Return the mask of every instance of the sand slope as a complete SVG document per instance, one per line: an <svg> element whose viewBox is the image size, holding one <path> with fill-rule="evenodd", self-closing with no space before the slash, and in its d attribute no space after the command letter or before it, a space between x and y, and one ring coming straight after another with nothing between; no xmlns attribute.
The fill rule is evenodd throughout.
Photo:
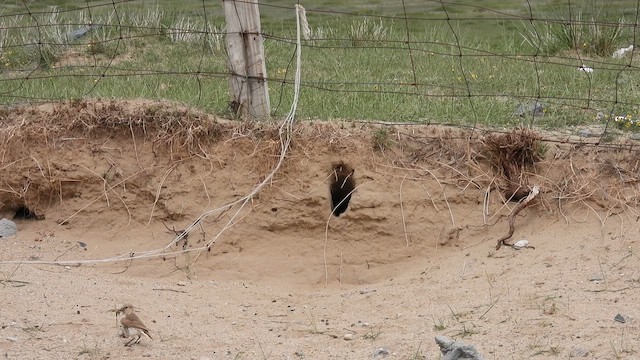
<svg viewBox="0 0 640 360"><path fill-rule="evenodd" d="M0 212L10 218L23 206L45 219L17 219L19 236L0 240L1 265L0 350L8 359L140 358L239 359L371 359L380 347L389 350L389 359L436 359L440 355L433 336L442 334L474 344L487 359L566 358L586 350L588 359L638 358L637 288L639 279L636 164L632 152L550 143L541 161L521 171L522 184L542 186L539 199L517 216L514 240L525 238L536 248L495 250L495 241L507 231L506 217L516 203L504 203L502 170L482 148L482 132L470 142L466 131L431 127L380 127L364 124L307 123L297 126L291 150L272 182L244 206L213 212L190 231L186 244L170 242L205 211L218 208L246 196L276 163L280 144L272 125L233 123L170 104L90 101L16 109L4 114L0 129L2 169ZM343 160L354 168L357 188L346 213L338 218L330 216L331 165ZM119 335L114 310L129 301L155 336L127 349ZM139 256L166 247L162 255L139 260ZM617 313L630 317L627 323L613 321Z"/></svg>

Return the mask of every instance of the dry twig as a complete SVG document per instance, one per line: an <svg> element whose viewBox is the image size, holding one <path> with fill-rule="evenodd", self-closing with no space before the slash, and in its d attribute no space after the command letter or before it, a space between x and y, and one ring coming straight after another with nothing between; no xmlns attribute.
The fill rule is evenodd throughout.
<svg viewBox="0 0 640 360"><path fill-rule="evenodd" d="M512 237L515 230L515 216L521 211L529 205L533 199L537 197L539 193L539 186L535 185L532 189L528 196L522 201L516 205L510 214L508 218L509 224L509 229L508 233L497 241L496 250L500 249L501 245L510 246L512 245L505 242L505 241Z"/></svg>

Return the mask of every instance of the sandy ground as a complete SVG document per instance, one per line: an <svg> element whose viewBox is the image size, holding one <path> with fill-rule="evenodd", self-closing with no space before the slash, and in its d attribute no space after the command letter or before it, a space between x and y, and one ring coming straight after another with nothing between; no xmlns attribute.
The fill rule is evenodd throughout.
<svg viewBox="0 0 640 360"><path fill-rule="evenodd" d="M369 127L308 124L297 136L287 160L272 182L245 207L214 212L191 231L186 243L169 246L177 234L204 212L241 198L263 179L277 159L277 139L256 135L256 129L236 129L191 153L160 151L152 137L96 134L62 142L50 141L64 135L56 133L36 147L26 135L17 143L4 142L2 166L14 174L15 185L5 178L2 189L16 189L21 180L40 190L37 197L22 196L44 220L18 219L19 236L0 240L0 350L7 359L104 359L108 358L217 359L440 359L434 336L444 335L475 345L486 359L563 358L608 359L640 359L638 308L639 292L638 223L633 206L623 208L581 195L594 189L611 194L611 187L602 186L603 177L593 177L588 164L602 160L580 151L553 147L531 173L544 174L540 198L518 215L513 240L527 239L533 247L519 250L508 247L495 251L496 240L507 231L507 217L515 203L505 203L497 191L487 192L491 170L483 177L462 166L456 145L444 151L442 142L412 148L401 134L419 135L416 129L393 130L383 150L371 145L377 131ZM332 162L344 160L354 167L358 187L346 213L338 218L330 216L328 184ZM154 337L125 348L114 310L126 303L132 303ZM561 181L563 171L588 180L561 203L551 183ZM18 201L5 195L0 204L4 216L11 216ZM163 257L139 259L135 256L166 247ZM608 154L622 169L626 158ZM47 187L36 181L39 176L56 186ZM239 211L230 229L219 232ZM613 320L618 313L628 320L624 323Z"/></svg>

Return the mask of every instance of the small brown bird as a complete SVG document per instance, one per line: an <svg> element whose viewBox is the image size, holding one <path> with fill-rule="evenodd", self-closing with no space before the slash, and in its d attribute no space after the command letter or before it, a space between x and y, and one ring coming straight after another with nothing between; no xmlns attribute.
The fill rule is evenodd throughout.
<svg viewBox="0 0 640 360"><path fill-rule="evenodd" d="M130 338L128 342L125 345L126 347L139 342L141 337L143 334L147 336L152 339L149 333L148 329L140 319L134 312L134 307L130 304L125 304L124 306L116 311L116 315L124 312L124 317L119 320L123 328L122 336L126 338Z"/></svg>

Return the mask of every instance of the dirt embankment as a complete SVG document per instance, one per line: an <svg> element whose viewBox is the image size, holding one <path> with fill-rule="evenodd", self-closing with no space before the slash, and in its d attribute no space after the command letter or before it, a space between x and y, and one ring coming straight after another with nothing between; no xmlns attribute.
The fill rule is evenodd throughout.
<svg viewBox="0 0 640 360"><path fill-rule="evenodd" d="M21 233L16 240L1 240L4 279L24 280L31 284L12 289L1 333L17 341L0 339L2 350L15 356L115 356L123 351L104 312L124 301L143 303L163 341L128 349L129 356L189 353L194 358L255 358L280 358L298 353L314 358L324 358L322 347L330 347L333 358L366 358L380 345L395 350L395 358L408 359L413 354L437 355L431 335L443 333L479 344L488 358L568 355L576 347L585 347L594 358L611 358L611 347L624 356L637 350L620 340L620 327L611 321L617 312L630 312L633 301L628 297L638 281L636 248L639 165L634 151L553 142L554 137L523 129L502 134L429 126L395 126L310 122L296 125L292 146L279 172L257 196L240 202L278 163L280 144L276 125L231 122L175 105L148 102L80 101L3 110L0 114L0 215L17 218ZM510 248L494 249L496 240L507 232L507 216L535 184L541 188L539 197L515 218L515 240L526 237L535 248L516 251ZM349 178L355 188L346 209L339 217L331 216L331 183ZM76 307L87 316L66 322L52 310L68 313ZM74 306L53 295L51 286L78 297ZM11 331L46 323L50 327L40 334ZM7 263L6 261L63 262L64 267ZM213 316L203 324L206 310L189 307L200 298ZM340 176L334 171L338 163L354 169ZM60 336L76 340L55 350ZM355 332L357 341L342 341L344 332ZM178 317L166 303L183 310ZM207 339L213 332L220 336L211 344ZM173 243L192 224L188 235ZM178 321L189 321L189 328L181 328Z"/></svg>

